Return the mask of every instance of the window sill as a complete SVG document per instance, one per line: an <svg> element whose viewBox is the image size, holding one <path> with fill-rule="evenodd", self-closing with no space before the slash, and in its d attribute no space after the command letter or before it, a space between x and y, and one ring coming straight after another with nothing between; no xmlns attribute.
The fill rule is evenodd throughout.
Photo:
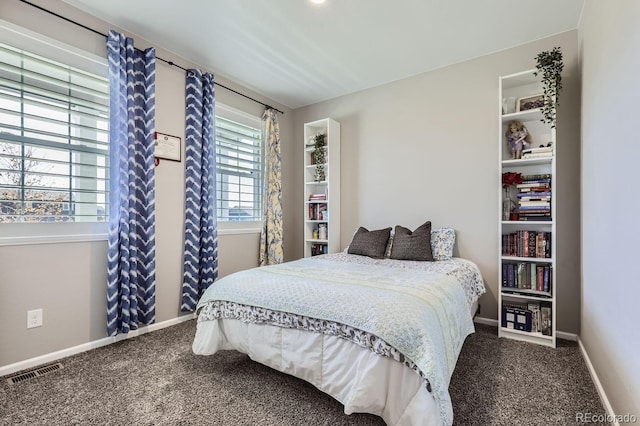
<svg viewBox="0 0 640 426"><path fill-rule="evenodd" d="M101 241L108 241L107 224L103 223L67 223L63 224L0 224L0 246L36 245L41 244L56 244ZM219 223L218 230L218 236L250 234L261 234L261 224L253 222L240 225L236 223Z"/></svg>
<svg viewBox="0 0 640 426"><path fill-rule="evenodd" d="M220 236L232 235L249 234L260 234L261 232L261 228L230 228L226 229L228 228L223 229L219 228L217 234Z"/></svg>
<svg viewBox="0 0 640 426"><path fill-rule="evenodd" d="M0 246L36 245L41 244L55 244L100 241L108 241L107 223L12 223L10 224L0 224L0 242Z"/></svg>
<svg viewBox="0 0 640 426"><path fill-rule="evenodd" d="M82 242L103 241L107 241L109 235L105 234L78 234L76 235L57 235L35 236L11 237L0 237L0 246L36 245L43 244L50 244L73 243Z"/></svg>

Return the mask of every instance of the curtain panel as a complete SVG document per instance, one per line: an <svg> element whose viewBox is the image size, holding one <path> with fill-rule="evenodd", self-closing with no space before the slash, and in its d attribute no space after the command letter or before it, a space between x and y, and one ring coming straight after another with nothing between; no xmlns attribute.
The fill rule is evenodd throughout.
<svg viewBox="0 0 640 426"><path fill-rule="evenodd" d="M266 146L265 150L265 172L263 198L263 218L260 242L259 266L283 263L283 226L281 176L281 160L279 126L276 113L273 109L267 109L264 113L262 118L265 123Z"/></svg>
<svg viewBox="0 0 640 426"><path fill-rule="evenodd" d="M186 124L185 157L185 241L183 261L184 261L181 311L194 311L200 296L215 280L218 274L217 245L216 178L215 135L215 107L214 76L209 73L202 74L200 70L192 69L187 71L186 82Z"/></svg>
<svg viewBox="0 0 640 426"><path fill-rule="evenodd" d="M109 336L137 329L139 324L149 324L155 322L155 187L154 164L155 98L155 50L151 48L141 51L135 48L133 40L111 29L107 42L109 66L110 94L110 188L107 287L107 331Z"/></svg>

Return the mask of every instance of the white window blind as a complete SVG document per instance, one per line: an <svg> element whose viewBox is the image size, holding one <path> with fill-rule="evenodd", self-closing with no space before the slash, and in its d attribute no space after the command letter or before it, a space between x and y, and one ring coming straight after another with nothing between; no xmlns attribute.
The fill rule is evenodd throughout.
<svg viewBox="0 0 640 426"><path fill-rule="evenodd" d="M108 138L109 108L108 78L73 67L0 42L0 222L97 222L107 220L109 143Z"/></svg>
<svg viewBox="0 0 640 426"><path fill-rule="evenodd" d="M215 128L216 138L217 182L217 215L219 221L262 221L262 192L263 170L263 137L259 118L253 118L253 122L244 123L228 118L231 114L225 114L226 108L215 107L221 111L216 115Z"/></svg>

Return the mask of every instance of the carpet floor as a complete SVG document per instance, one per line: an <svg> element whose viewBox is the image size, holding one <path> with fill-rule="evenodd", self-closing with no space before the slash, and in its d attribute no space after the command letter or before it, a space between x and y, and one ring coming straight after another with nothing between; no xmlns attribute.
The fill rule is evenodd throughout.
<svg viewBox="0 0 640 426"><path fill-rule="evenodd" d="M195 320L187 322L63 359L64 369L15 384L0 380L0 425L297 425L385 425L379 417L366 414L345 415L341 404L306 382L268 368L235 351L223 351L209 357L193 355L190 345L195 331ZM577 344L562 340L556 349L499 338L495 327L476 325L476 333L467 338L451 381L450 388L456 425L576 425L576 413L605 414Z"/></svg>

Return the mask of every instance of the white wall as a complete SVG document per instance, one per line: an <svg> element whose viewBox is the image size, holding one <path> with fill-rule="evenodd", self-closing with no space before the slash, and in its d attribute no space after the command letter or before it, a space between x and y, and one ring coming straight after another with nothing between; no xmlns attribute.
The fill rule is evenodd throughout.
<svg viewBox="0 0 640 426"><path fill-rule="evenodd" d="M86 343L106 337L106 241L0 247L0 367L59 350ZM156 257L157 265L156 322L174 319L183 314L179 311L181 292L184 202L184 163L162 160L156 171ZM0 18L90 52L107 57L104 38L18 1L2 1L0 5ZM185 108L185 80L184 71L157 60L156 73L156 131L184 138ZM219 236L219 272L221 276L258 265L259 233L223 235ZM231 79L216 75L215 81L285 111L280 115L283 167L283 199L287 199L296 188L291 184L294 163L291 150L292 130L292 110L235 84ZM86 14L58 0L33 2L103 33L109 32L109 24ZM217 101L257 116L264 110L262 106L218 87L215 92ZM26 330L26 311L37 308L44 308L44 327ZM285 220L285 259L289 260L297 255L287 243L289 232L286 221L298 212L292 204L283 205ZM186 67L198 66L158 47L156 55ZM137 46L142 48L155 45L134 35Z"/></svg>
<svg viewBox="0 0 640 426"><path fill-rule="evenodd" d="M640 256L640 224L638 217L640 198L635 178L640 157L639 131L640 105L640 2L633 0L620 0L613 2L586 0L580 27L582 73L582 249L582 286L581 339L615 413L619 415L634 414L640 419L640 331L637 314L640 289L637 267Z"/></svg>
<svg viewBox="0 0 640 426"><path fill-rule="evenodd" d="M399 224L413 229L430 219L434 227L451 226L457 230L457 255L472 260L480 267L487 286L487 294L481 298L481 317L497 319L498 219L498 196L501 178L498 171L498 76L535 68L535 56L541 51L561 45L564 55L565 71L563 75L564 88L558 113L558 149L562 151L562 182L557 196L567 198L572 209L557 221L569 248L557 256L563 268L559 273L558 326L561 331L575 333L579 332L579 234L578 209L579 77L577 55L577 30L549 38L307 107L295 110L296 154L300 163L295 181L302 182L302 123L326 117L334 118L341 123L341 247L349 245L354 230L360 225L375 229ZM301 246L302 218L300 214L295 229ZM303 190L301 184L296 194L301 206Z"/></svg>

